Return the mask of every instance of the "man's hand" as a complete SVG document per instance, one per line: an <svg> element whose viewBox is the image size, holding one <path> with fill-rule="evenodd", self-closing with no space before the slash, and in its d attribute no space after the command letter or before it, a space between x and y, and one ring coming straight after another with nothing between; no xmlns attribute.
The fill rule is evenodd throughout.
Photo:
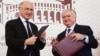
<svg viewBox="0 0 100 56"><path fill-rule="evenodd" d="M45 30L42 34L41 32L40 39L43 40L46 38L46 34Z"/></svg>
<svg viewBox="0 0 100 56"><path fill-rule="evenodd" d="M85 36L86 35L78 33L74 33L70 35L72 39L72 41L76 42L80 40L84 40Z"/></svg>
<svg viewBox="0 0 100 56"><path fill-rule="evenodd" d="M25 40L25 45L34 45L36 41L37 38L34 34L33 36Z"/></svg>
<svg viewBox="0 0 100 56"><path fill-rule="evenodd" d="M52 39L51 45L53 46L57 44L58 42L58 40L56 39Z"/></svg>

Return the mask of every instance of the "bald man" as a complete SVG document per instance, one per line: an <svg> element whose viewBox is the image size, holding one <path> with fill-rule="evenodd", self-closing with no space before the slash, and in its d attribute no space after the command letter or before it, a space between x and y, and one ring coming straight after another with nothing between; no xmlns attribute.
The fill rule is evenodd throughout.
<svg viewBox="0 0 100 56"><path fill-rule="evenodd" d="M32 3L29 1L24 1L20 3L18 8L19 10L19 17L17 19L11 20L6 23L5 29L5 33L6 43L8 47L7 54L6 56L40 56L40 51L39 50L43 49L45 45L45 41L46 33L44 32L39 36L36 35L38 31L38 29L36 25L32 23L29 22L29 19L31 19L34 11L33 7L33 3Z"/></svg>

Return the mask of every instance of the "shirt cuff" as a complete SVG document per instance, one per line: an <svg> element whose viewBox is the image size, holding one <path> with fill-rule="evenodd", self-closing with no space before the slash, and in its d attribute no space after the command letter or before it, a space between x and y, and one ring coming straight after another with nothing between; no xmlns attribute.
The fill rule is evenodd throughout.
<svg viewBox="0 0 100 56"><path fill-rule="evenodd" d="M39 39L44 43L46 43L46 40L44 39Z"/></svg>
<svg viewBox="0 0 100 56"><path fill-rule="evenodd" d="M89 41L89 37L86 35L84 40L86 44L87 43L88 45Z"/></svg>
<svg viewBox="0 0 100 56"><path fill-rule="evenodd" d="M24 45L24 51L27 47L27 45Z"/></svg>

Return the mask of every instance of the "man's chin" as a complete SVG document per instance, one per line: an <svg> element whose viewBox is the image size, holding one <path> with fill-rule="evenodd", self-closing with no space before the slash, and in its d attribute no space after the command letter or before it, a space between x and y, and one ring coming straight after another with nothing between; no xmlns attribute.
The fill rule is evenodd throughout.
<svg viewBox="0 0 100 56"><path fill-rule="evenodd" d="M27 20L31 18L32 17L26 17Z"/></svg>
<svg viewBox="0 0 100 56"><path fill-rule="evenodd" d="M70 24L66 24L66 25L68 28L72 26Z"/></svg>

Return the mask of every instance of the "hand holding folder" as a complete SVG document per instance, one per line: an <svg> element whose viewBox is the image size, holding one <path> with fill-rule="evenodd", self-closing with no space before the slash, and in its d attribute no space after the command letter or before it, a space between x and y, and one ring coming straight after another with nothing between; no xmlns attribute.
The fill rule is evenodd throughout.
<svg viewBox="0 0 100 56"><path fill-rule="evenodd" d="M41 34L42 33L47 29L49 25L44 25L46 26L42 26L39 31L38 30L37 36L40 36Z"/></svg>
<svg viewBox="0 0 100 56"><path fill-rule="evenodd" d="M73 42L70 36L70 34L67 36L57 44L54 46L55 50L57 51L60 56L74 56L74 54L78 52L80 49L84 47L84 45L83 41L79 41L75 43L76 42ZM72 33L71 32L71 34L72 34Z"/></svg>

